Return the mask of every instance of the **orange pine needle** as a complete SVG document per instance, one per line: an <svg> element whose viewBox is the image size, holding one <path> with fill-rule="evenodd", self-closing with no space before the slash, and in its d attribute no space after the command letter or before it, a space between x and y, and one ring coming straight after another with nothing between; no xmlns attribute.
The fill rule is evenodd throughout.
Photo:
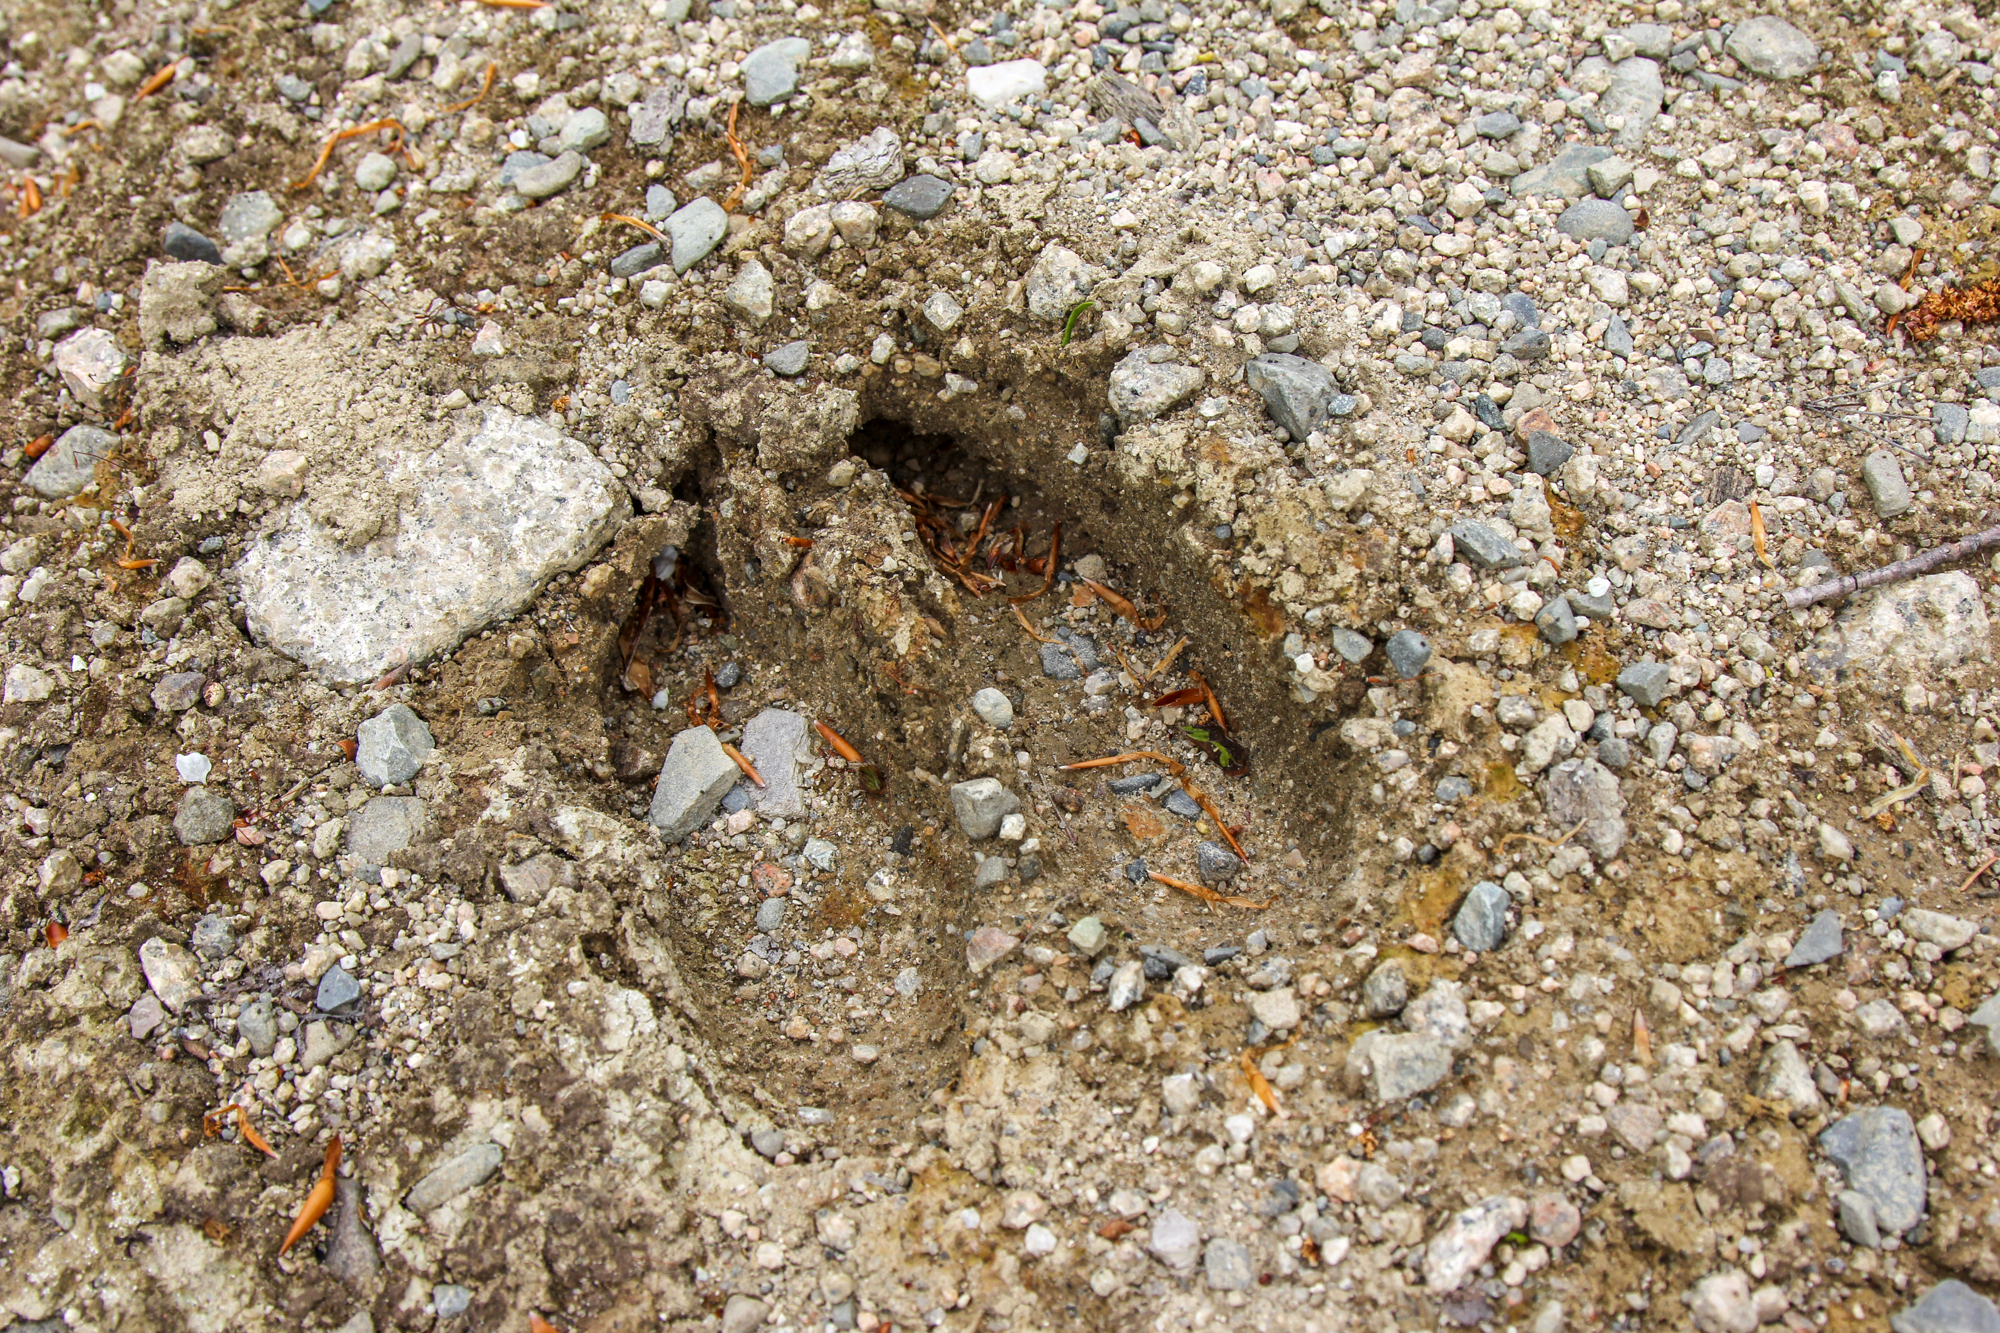
<svg viewBox="0 0 2000 1333"><path fill-rule="evenodd" d="M1225 714L1211 687L1199 671L1191 671L1189 674L1204 697L1214 722L1217 727L1226 732L1230 729Z"/></svg>
<svg viewBox="0 0 2000 1333"><path fill-rule="evenodd" d="M787 536L783 538L786 545L802 549L812 549L816 544L815 539L795 536Z"/></svg>
<svg viewBox="0 0 2000 1333"><path fill-rule="evenodd" d="M1261 910L1270 907L1270 901L1260 902L1239 896L1219 894L1203 885L1170 877L1150 870L1147 877L1157 882L1190 894L1207 902Z"/></svg>
<svg viewBox="0 0 2000 1333"><path fill-rule="evenodd" d="M1768 568L1776 568L1766 552L1766 531L1760 508L1757 502L1751 501L1749 507L1754 548L1757 560Z"/></svg>
<svg viewBox="0 0 2000 1333"><path fill-rule="evenodd" d="M177 64L170 63L157 71L144 82L134 95L133 101L137 102L164 88L177 77Z"/></svg>
<svg viewBox="0 0 2000 1333"><path fill-rule="evenodd" d="M1652 1064L1651 1038L1648 1026L1641 1011L1635 1009L1633 1020L1633 1051L1635 1060L1641 1064Z"/></svg>
<svg viewBox="0 0 2000 1333"><path fill-rule="evenodd" d="M858 764L864 762L859 751L825 723L815 721L814 726L821 736L840 758L848 762Z"/></svg>
<svg viewBox="0 0 2000 1333"><path fill-rule="evenodd" d="M560 1331L537 1313L530 1311L529 1316L529 1333L560 1333Z"/></svg>
<svg viewBox="0 0 2000 1333"><path fill-rule="evenodd" d="M70 935L65 925L56 921L49 921L45 927L45 939L51 950L60 947Z"/></svg>
<svg viewBox="0 0 2000 1333"><path fill-rule="evenodd" d="M1290 1045L1289 1041L1261 1047L1247 1048L1239 1055L1241 1067L1252 1089L1270 1112L1280 1120L1288 1117L1276 1091L1262 1073L1257 1064L1262 1058L1273 1051L1281 1050Z"/></svg>
<svg viewBox="0 0 2000 1333"><path fill-rule="evenodd" d="M23 450L25 457L32 461L38 459L54 444L55 436L51 433L37 438L28 443Z"/></svg>
<svg viewBox="0 0 2000 1333"><path fill-rule="evenodd" d="M1049 591L1054 582L1060 552L1061 524L1057 522L1052 531L1050 548L1045 561L1045 583L1033 592L1019 596L1009 598L1010 603L1017 606L1040 597Z"/></svg>
<svg viewBox="0 0 2000 1333"><path fill-rule="evenodd" d="M753 168L745 147L737 134L736 126L740 102L731 102L726 129L728 145L742 172L741 180L723 203L724 212L733 213L753 178Z"/></svg>
<svg viewBox="0 0 2000 1333"><path fill-rule="evenodd" d="M1111 607L1118 615L1136 624L1138 623L1138 615L1134 604L1129 600L1099 581L1085 577L1080 580Z"/></svg>
<svg viewBox="0 0 2000 1333"><path fill-rule="evenodd" d="M335 132L324 144L314 165L304 178L291 184L293 189L304 189L311 185L325 167L335 146L346 139L384 130L391 130L397 135L391 151L402 150L407 160L414 162L414 156L404 145L404 133L400 123L393 118L384 118Z"/></svg>
<svg viewBox="0 0 2000 1333"><path fill-rule="evenodd" d="M42 209L41 193L37 184L32 177L25 177L17 215L24 220Z"/></svg>
<svg viewBox="0 0 2000 1333"><path fill-rule="evenodd" d="M1042 635L1034 629L1020 609L1019 605L1010 603L1010 608L1026 633L1033 639L1039 643L1046 644L1056 643L1058 640Z"/></svg>
<svg viewBox="0 0 2000 1333"><path fill-rule="evenodd" d="M241 1104L232 1102L205 1114L203 1121L205 1135L211 1137L218 1135L222 1124L231 1112L235 1114L240 1135L247 1144L270 1157L276 1158L279 1154L258 1132L249 1119L247 1108Z"/></svg>
<svg viewBox="0 0 2000 1333"><path fill-rule="evenodd" d="M613 212L599 214L601 220L625 224L641 230L659 241L671 244L671 239L651 224L632 216Z"/></svg>
<svg viewBox="0 0 2000 1333"><path fill-rule="evenodd" d="M451 114L467 109L483 100L491 90L497 70L497 63L489 61L484 74L480 91L473 97L446 107L440 114Z"/></svg>
<svg viewBox="0 0 2000 1333"><path fill-rule="evenodd" d="M1061 766L1062 771L1080 771L1115 765L1148 758L1159 760L1168 763L1177 762L1156 751L1144 751L1128 752L1117 755L1084 761Z"/></svg>
<svg viewBox="0 0 2000 1333"><path fill-rule="evenodd" d="M735 746L722 742L721 747L726 755L750 778L755 785L761 788L768 785L748 758L741 753Z"/></svg>
<svg viewBox="0 0 2000 1333"><path fill-rule="evenodd" d="M321 1175L306 1198L279 1251L280 1258L319 1221L333 1202L336 1189L336 1171L341 1155L341 1139L337 1134L328 1147Z"/></svg>

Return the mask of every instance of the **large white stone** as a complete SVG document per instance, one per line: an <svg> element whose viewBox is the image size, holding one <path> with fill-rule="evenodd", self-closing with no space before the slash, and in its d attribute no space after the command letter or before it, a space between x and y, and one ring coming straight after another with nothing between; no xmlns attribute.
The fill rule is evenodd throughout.
<svg viewBox="0 0 2000 1333"><path fill-rule="evenodd" d="M1817 679L1851 678L1868 689L1888 690L1911 676L1935 681L1939 674L1963 662L1984 660L1991 654L1989 623L1978 582L1964 571L1954 571L1910 580L1855 598L1803 655L1808 672Z"/></svg>
<svg viewBox="0 0 2000 1333"><path fill-rule="evenodd" d="M1014 100L1026 96L1040 96L1046 89L1046 69L1041 62L1031 59L1018 59L967 69L968 91L974 100L989 111L1001 109Z"/></svg>
<svg viewBox="0 0 2000 1333"><path fill-rule="evenodd" d="M254 542L238 568L249 629L258 640L300 661L332 685L364 684L404 661L417 662L450 650L480 628L521 611L554 574L578 568L607 540L630 511L623 488L586 446L543 423L491 406L475 429L462 429L434 453L384 447L378 460L391 487L409 491L403 510L373 542L354 550L309 517L302 503L288 510L275 529Z"/></svg>

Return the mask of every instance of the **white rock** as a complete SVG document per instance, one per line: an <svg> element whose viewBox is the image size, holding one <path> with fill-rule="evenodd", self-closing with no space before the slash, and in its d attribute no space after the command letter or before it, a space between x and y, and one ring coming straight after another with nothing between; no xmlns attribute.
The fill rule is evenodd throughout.
<svg viewBox="0 0 2000 1333"><path fill-rule="evenodd" d="M204 784L212 772L212 763L206 756L199 753L176 754L175 762L177 774L185 784Z"/></svg>
<svg viewBox="0 0 2000 1333"><path fill-rule="evenodd" d="M1040 61L1028 58L969 68L967 75L968 91L974 100L987 111L997 111L1021 97L1041 95L1046 89L1046 69Z"/></svg>
<svg viewBox="0 0 2000 1333"><path fill-rule="evenodd" d="M31 703L45 701L51 696L55 687L54 679L48 674L27 664L15 664L7 669L4 681L4 694L0 694L0 702L10 703L23 702Z"/></svg>
<svg viewBox="0 0 2000 1333"><path fill-rule="evenodd" d="M630 511L623 488L586 446L543 423L491 406L469 435L462 431L435 452L384 447L377 459L392 486L409 486L409 497L387 535L356 551L312 520L302 503L289 508L269 535L252 543L238 570L248 626L255 638L308 666L330 685L363 684L399 663L421 661L453 648L471 633L522 610L552 575L580 567L609 537Z"/></svg>
<svg viewBox="0 0 2000 1333"><path fill-rule="evenodd" d="M67 337L54 349L53 360L55 368L72 395L85 405L92 408L101 407L103 391L123 373L127 359L108 330L87 327Z"/></svg>

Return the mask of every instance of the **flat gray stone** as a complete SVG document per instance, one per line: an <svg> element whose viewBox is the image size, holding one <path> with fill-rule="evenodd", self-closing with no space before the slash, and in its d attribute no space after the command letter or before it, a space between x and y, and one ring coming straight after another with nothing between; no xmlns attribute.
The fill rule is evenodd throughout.
<svg viewBox="0 0 2000 1333"><path fill-rule="evenodd" d="M745 723L739 748L767 783L762 789L750 787L750 807L762 816L796 819L805 815L805 806L798 782L799 767L810 759L809 728L806 718L788 710L769 708L758 713Z"/></svg>
<svg viewBox="0 0 2000 1333"><path fill-rule="evenodd" d="M1608 200L1587 197L1571 205L1557 219L1557 229L1564 234L1586 242L1601 239L1612 245L1624 245L1630 241L1634 233L1634 225L1631 216L1622 205Z"/></svg>
<svg viewBox="0 0 2000 1333"><path fill-rule="evenodd" d="M804 340L795 340L781 345L768 352L763 359L763 364L774 373L782 377L794 377L804 372L808 364L810 353L809 343Z"/></svg>
<svg viewBox="0 0 2000 1333"><path fill-rule="evenodd" d="M542 422L493 405L435 450L389 443L379 447L375 458L391 488L407 487L407 498L378 539L357 550L314 520L303 502L290 506L271 533L251 543L238 569L249 630L256 639L305 665L333 686L366 684L400 663L418 662L446 653L474 632L520 612L555 574L579 568L631 512L624 488L591 449Z"/></svg>
<svg viewBox="0 0 2000 1333"><path fill-rule="evenodd" d="M797 91L799 66L811 55L811 44L807 39L792 37L765 43L750 52L740 64L746 99L752 106L767 106L791 97Z"/></svg>
<svg viewBox="0 0 2000 1333"><path fill-rule="evenodd" d="M198 672L175 672L163 677L155 685L150 696L154 708L162 712L184 712L199 704L206 677Z"/></svg>
<svg viewBox="0 0 2000 1333"><path fill-rule="evenodd" d="M662 227L672 239L671 261L677 273L684 273L711 253L727 235L728 215L715 201L705 196L699 196L669 216Z"/></svg>
<svg viewBox="0 0 2000 1333"><path fill-rule="evenodd" d="M652 89L631 113L628 140L633 146L650 147L663 143L685 118L687 95L685 88L678 80L669 79L660 86Z"/></svg>
<svg viewBox="0 0 2000 1333"><path fill-rule="evenodd" d="M1294 440L1303 441L1332 417L1332 400L1341 391L1331 372L1317 362L1292 354L1266 353L1250 359L1244 366L1245 382L1262 396L1269 414Z"/></svg>
<svg viewBox="0 0 2000 1333"><path fill-rule="evenodd" d="M611 136L610 122L604 111L596 107L583 107L575 110L566 118L558 136L561 149L586 153L608 142Z"/></svg>
<svg viewBox="0 0 2000 1333"><path fill-rule="evenodd" d="M1811 72L1819 58L1819 48L1810 36L1782 18L1765 14L1736 24L1725 44L1724 51L1753 73L1769 79L1796 80Z"/></svg>
<svg viewBox="0 0 2000 1333"><path fill-rule="evenodd" d="M438 1166L415 1184L405 1197L404 1204L412 1212L420 1214L428 1213L487 1181L499 1170L505 1156L498 1145L488 1142L474 1145Z"/></svg>
<svg viewBox="0 0 2000 1333"><path fill-rule="evenodd" d="M189 788L180 801L173 823L174 831L184 846L198 846L219 843L230 835L237 810L232 800L206 784Z"/></svg>
<svg viewBox="0 0 2000 1333"><path fill-rule="evenodd" d="M1643 708L1657 707L1665 697L1670 684L1670 671L1665 664L1647 661L1633 664L1622 669L1616 680L1619 689Z"/></svg>
<svg viewBox="0 0 2000 1333"><path fill-rule="evenodd" d="M1956 1279L1947 1279L1934 1287L1919 1301L1890 1318L1892 1333L2000 1333L2000 1309L1993 1301Z"/></svg>
<svg viewBox="0 0 2000 1333"><path fill-rule="evenodd" d="M381 868L394 852L406 849L430 829L428 805L418 797L383 796L374 798L348 817L345 830L346 852L358 867Z"/></svg>
<svg viewBox="0 0 2000 1333"><path fill-rule="evenodd" d="M1427 638L1414 630L1404 629L1392 634L1384 645L1385 654L1400 677L1406 680L1415 679L1423 670L1432 656L1432 648Z"/></svg>
<svg viewBox="0 0 2000 1333"><path fill-rule="evenodd" d="M1853 1243L1872 1249L1881 1248L1882 1239L1873 1203L1867 1196L1853 1190L1845 1190L1838 1193L1836 1200L1837 1221L1842 1234Z"/></svg>
<svg viewBox="0 0 2000 1333"><path fill-rule="evenodd" d="M512 181L513 189L525 198L537 200L549 198L567 189L581 174L585 161L580 153L571 150L563 152L553 160L521 170Z"/></svg>
<svg viewBox="0 0 2000 1333"><path fill-rule="evenodd" d="M1247 1248L1240 1242L1224 1237L1218 1237L1209 1241L1204 1254L1204 1268L1208 1288L1218 1291L1247 1291L1255 1284Z"/></svg>
<svg viewBox="0 0 2000 1333"><path fill-rule="evenodd" d="M172 260L217 265L222 263L221 251L214 241L182 223L175 221L167 224L162 237L162 253Z"/></svg>
<svg viewBox="0 0 2000 1333"><path fill-rule="evenodd" d="M1125 355L1112 369L1108 383L1109 406L1121 423L1126 424L1153 419L1184 404L1200 389L1205 380L1205 373L1199 368L1168 359L1157 359L1155 354L1168 349L1142 348Z"/></svg>
<svg viewBox="0 0 2000 1333"><path fill-rule="evenodd" d="M378 1249L362 1218L362 1187L360 1181L349 1177L338 1177L336 1181L336 1194L329 1225L329 1235L324 1263L329 1272L352 1288L364 1287L379 1275L381 1266Z"/></svg>
<svg viewBox="0 0 2000 1333"><path fill-rule="evenodd" d="M1624 118L1623 128L1618 131L1616 141L1620 147L1633 148L1641 145L1662 108L1664 87L1658 64L1652 58L1634 57L1620 61L1614 69L1610 86L1599 96L1597 110L1600 117L1620 116Z"/></svg>
<svg viewBox="0 0 2000 1333"><path fill-rule="evenodd" d="M926 221L938 215L948 204L956 188L952 184L932 175L920 173L902 180L887 191L882 198L882 205L917 221Z"/></svg>
<svg viewBox="0 0 2000 1333"><path fill-rule="evenodd" d="M1379 1104L1398 1104L1438 1085L1451 1074L1454 1053L1445 1043L1428 1033L1396 1033L1380 1028L1364 1034L1351 1045L1346 1065L1350 1071L1365 1081Z"/></svg>
<svg viewBox="0 0 2000 1333"><path fill-rule="evenodd" d="M1841 954L1844 949L1842 921L1838 912L1830 908L1819 911L1802 934L1785 960L1786 969L1810 966L1825 962Z"/></svg>
<svg viewBox="0 0 2000 1333"><path fill-rule="evenodd" d="M377 788L410 782L436 747L428 725L405 705L397 702L361 723L357 731L356 765L365 781Z"/></svg>
<svg viewBox="0 0 2000 1333"><path fill-rule="evenodd" d="M755 926L758 931L767 934L775 933L783 926L789 900L782 898L768 898L760 904L755 916Z"/></svg>
<svg viewBox="0 0 2000 1333"><path fill-rule="evenodd" d="M724 751L713 730L706 726L685 729L675 736L662 766L648 817L667 842L677 842L712 818L723 796L741 776L741 771Z"/></svg>
<svg viewBox="0 0 2000 1333"><path fill-rule="evenodd" d="M1183 1273L1191 1271L1201 1254L1199 1229L1195 1222L1176 1209L1166 1208L1155 1218L1147 1250L1174 1271Z"/></svg>
<svg viewBox="0 0 2000 1333"><path fill-rule="evenodd" d="M1893 519L1909 511L1915 501L1896 454L1885 449L1872 452L1864 460L1862 467L1863 481L1871 496L1878 516L1884 519Z"/></svg>
<svg viewBox="0 0 2000 1333"><path fill-rule="evenodd" d="M1850 1113L1822 1132L1817 1142L1838 1168L1850 1189L1863 1196L1874 1206L1876 1222L1884 1234L1902 1236L1923 1218L1927 1202L1927 1172L1923 1152L1910 1115L1900 1107L1872 1106Z"/></svg>
<svg viewBox="0 0 2000 1333"><path fill-rule="evenodd" d="M1358 665L1374 651L1374 644L1368 637L1348 628L1336 627L1328 632L1328 641L1336 653L1347 662Z"/></svg>
<svg viewBox="0 0 2000 1333"><path fill-rule="evenodd" d="M117 446L118 436L93 425L77 425L67 429L29 470L25 479L29 487L44 498L53 499L69 498L93 482L96 463L109 455Z"/></svg>
<svg viewBox="0 0 2000 1333"><path fill-rule="evenodd" d="M1553 476L1574 455L1574 448L1566 439L1546 431L1532 431L1529 436L1528 447L1528 459L1530 470L1543 477Z"/></svg>
<svg viewBox="0 0 2000 1333"><path fill-rule="evenodd" d="M1040 645L1039 654L1044 675L1054 680L1069 681L1081 679L1083 672L1075 655L1062 644L1048 643Z"/></svg>
<svg viewBox="0 0 2000 1333"><path fill-rule="evenodd" d="M666 251L658 241L648 241L623 251L612 259L609 266L610 275L615 278L630 278L647 271L664 262Z"/></svg>
<svg viewBox="0 0 2000 1333"><path fill-rule="evenodd" d="M336 962L321 975L316 991L316 1007L322 1012L335 1012L361 999L362 991L359 981Z"/></svg>
<svg viewBox="0 0 2000 1333"><path fill-rule="evenodd" d="M1466 518L1455 522L1449 529L1457 554L1476 567L1483 569L1508 569L1526 563L1526 558L1512 542L1493 529L1474 519Z"/></svg>
<svg viewBox="0 0 2000 1333"><path fill-rule="evenodd" d="M995 837L1006 815L1019 811L1021 803L1018 796L994 777L982 777L952 785L949 793L954 814L963 832L970 840L981 841Z"/></svg>
<svg viewBox="0 0 2000 1333"><path fill-rule="evenodd" d="M1543 196L1559 196L1571 199L1579 199L1592 192L1587 169L1616 155L1612 148L1578 143L1568 145L1550 162L1514 177L1510 186L1512 193L1520 197Z"/></svg>
<svg viewBox="0 0 2000 1333"><path fill-rule="evenodd" d="M1491 881L1480 881L1468 893L1453 920L1453 934L1466 949L1484 953L1500 947L1507 937L1506 915L1511 901L1506 889Z"/></svg>
<svg viewBox="0 0 2000 1333"><path fill-rule="evenodd" d="M1949 445L1964 441L1970 422L1969 411L1963 404L1939 402L1933 405L1933 433L1937 443Z"/></svg>
<svg viewBox="0 0 2000 1333"><path fill-rule="evenodd" d="M1014 710L1011 702L1003 692L993 687L985 687L976 692L971 699L971 705L975 713L988 724L1002 730L1009 728L1014 720Z"/></svg>
<svg viewBox="0 0 2000 1333"><path fill-rule="evenodd" d="M1971 942L1979 933L1980 927L1978 921L1920 908L1908 908L1898 917L1897 924L1912 938L1935 945L1946 953L1962 948Z"/></svg>

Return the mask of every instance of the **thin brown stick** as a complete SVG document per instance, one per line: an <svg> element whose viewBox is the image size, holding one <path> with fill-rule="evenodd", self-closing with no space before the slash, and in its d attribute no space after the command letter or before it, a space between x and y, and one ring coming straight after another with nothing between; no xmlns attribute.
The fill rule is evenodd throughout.
<svg viewBox="0 0 2000 1333"><path fill-rule="evenodd" d="M1970 890L1976 881L1997 863L2000 863L2000 854L1989 854L1986 860L1979 865L1962 883L1959 892L1963 893Z"/></svg>
<svg viewBox="0 0 2000 1333"><path fill-rule="evenodd" d="M599 214L601 220L621 223L631 226L644 232L661 242L671 244L671 238L649 223L632 216L613 212ZM789 542L796 539L786 538Z"/></svg>
<svg viewBox="0 0 2000 1333"><path fill-rule="evenodd" d="M471 98L445 107L440 114L451 114L468 109L482 101L491 90L497 71L497 62L489 61L484 74L480 91Z"/></svg>
<svg viewBox="0 0 2000 1333"><path fill-rule="evenodd" d="M1787 591L1783 598L1786 608L1794 610L1870 588L1896 583L1915 577L1939 566L1978 554L2000 544L2000 524L1956 541L1875 569L1804 588Z"/></svg>
<svg viewBox="0 0 2000 1333"><path fill-rule="evenodd" d="M740 102L731 102L726 129L728 145L742 172L741 180L723 203L725 213L733 213L751 182L754 174L752 165L744 144L737 134L736 127Z"/></svg>
<svg viewBox="0 0 2000 1333"><path fill-rule="evenodd" d="M1018 605L1010 604L1010 608L1026 633L1037 642L1044 644L1059 643L1056 639L1044 636L1037 632L1028 621Z"/></svg>
<svg viewBox="0 0 2000 1333"><path fill-rule="evenodd" d="M1272 904L1269 900L1261 903L1244 897L1220 894L1200 884L1170 877L1150 870L1147 875L1151 880L1190 894L1206 902L1264 910Z"/></svg>
<svg viewBox="0 0 2000 1333"><path fill-rule="evenodd" d="M722 750L752 781L757 786L761 788L768 785L750 760L731 744L721 743Z"/></svg>
<svg viewBox="0 0 2000 1333"><path fill-rule="evenodd" d="M1189 639L1183 635L1154 668L1147 675L1148 680L1158 677L1166 671L1188 645Z"/></svg>

